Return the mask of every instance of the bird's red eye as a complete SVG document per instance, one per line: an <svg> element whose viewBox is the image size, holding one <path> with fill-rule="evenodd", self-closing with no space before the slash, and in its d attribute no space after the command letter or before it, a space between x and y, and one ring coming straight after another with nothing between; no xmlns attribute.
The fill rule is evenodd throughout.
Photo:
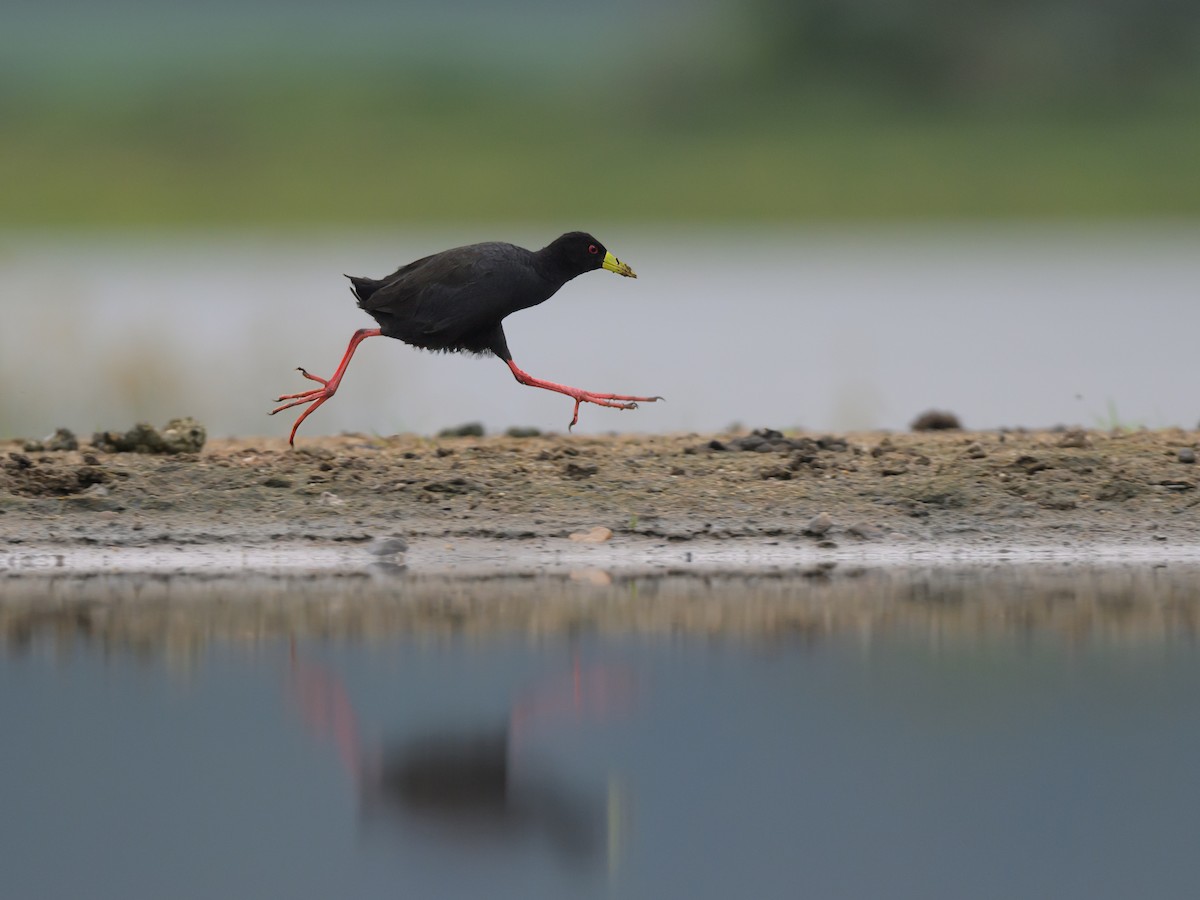
<svg viewBox="0 0 1200 900"><path fill-rule="evenodd" d="M593 244L589 245L588 252L593 255L598 253L598 247Z"/></svg>

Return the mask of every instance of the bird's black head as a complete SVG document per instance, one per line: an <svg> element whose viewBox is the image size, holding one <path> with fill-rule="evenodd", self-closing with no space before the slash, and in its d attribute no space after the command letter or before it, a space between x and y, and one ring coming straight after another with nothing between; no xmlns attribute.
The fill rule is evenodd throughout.
<svg viewBox="0 0 1200 900"><path fill-rule="evenodd" d="M621 262L612 254L593 236L584 232L569 232L559 237L540 252L552 259L557 267L570 272L572 276L601 268L608 270L627 277L637 277L631 267Z"/></svg>

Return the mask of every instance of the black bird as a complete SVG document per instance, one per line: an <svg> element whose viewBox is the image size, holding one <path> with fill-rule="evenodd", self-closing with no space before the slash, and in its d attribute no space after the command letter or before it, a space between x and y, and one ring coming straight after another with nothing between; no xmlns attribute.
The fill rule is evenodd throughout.
<svg viewBox="0 0 1200 900"><path fill-rule="evenodd" d="M328 381L299 368L304 377L319 383L321 387L277 398L281 404L271 414L305 403L311 404L296 420L288 440L291 445L302 421L334 395L357 346L366 338L378 335L392 337L419 348L445 352L492 353L505 362L519 383L565 394L576 401L570 427L577 423L580 402L622 409L636 409L639 402L652 402L664 398L597 393L535 378L514 364L501 322L510 314L545 302L568 281L586 272L602 268L623 276L637 278L631 267L621 262L595 238L585 232L569 232L535 252L508 243L487 242L450 249L412 262L383 279L349 276L359 306L376 320L378 328L356 330L336 371Z"/></svg>

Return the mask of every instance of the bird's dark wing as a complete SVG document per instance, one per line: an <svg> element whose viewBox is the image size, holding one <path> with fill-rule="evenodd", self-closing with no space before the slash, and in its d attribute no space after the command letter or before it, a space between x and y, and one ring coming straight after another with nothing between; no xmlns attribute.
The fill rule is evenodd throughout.
<svg viewBox="0 0 1200 900"><path fill-rule="evenodd" d="M455 248L411 263L389 276L368 296L359 300L359 306L376 318L385 334L428 349L482 352L491 348L491 341L502 319L512 311L545 299L543 283L525 259L529 252L511 245L495 243Z"/></svg>

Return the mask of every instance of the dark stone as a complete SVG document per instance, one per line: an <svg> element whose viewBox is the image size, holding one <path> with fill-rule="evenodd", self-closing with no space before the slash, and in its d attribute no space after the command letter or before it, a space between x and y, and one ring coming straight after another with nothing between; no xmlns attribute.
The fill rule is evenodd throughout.
<svg viewBox="0 0 1200 900"><path fill-rule="evenodd" d="M1187 464L1192 464L1196 463L1196 453L1194 449L1190 448L1183 448L1178 451L1178 461Z"/></svg>
<svg viewBox="0 0 1200 900"><path fill-rule="evenodd" d="M9 452L9 458L11 461L9 465L19 471L31 468L36 464L28 456L22 453L14 452Z"/></svg>
<svg viewBox="0 0 1200 900"><path fill-rule="evenodd" d="M565 467L564 474L568 477L576 479L581 479L590 477L594 475L598 472L598 466L594 465L580 465L570 461Z"/></svg>
<svg viewBox="0 0 1200 900"><path fill-rule="evenodd" d="M929 410L918 416L910 425L911 430L919 432L941 430L961 430L960 420L953 412L934 410Z"/></svg>
<svg viewBox="0 0 1200 900"><path fill-rule="evenodd" d="M1051 468L1050 464L1039 460L1035 457L1030 455L1022 455L1016 459L1012 465L1016 468L1022 469L1028 475Z"/></svg>
<svg viewBox="0 0 1200 900"><path fill-rule="evenodd" d="M1157 482L1159 485L1170 491L1181 492L1195 489L1195 484L1191 482L1177 479L1168 479Z"/></svg>
<svg viewBox="0 0 1200 900"><path fill-rule="evenodd" d="M444 481L430 482L423 485L423 490L433 493L440 493L454 495L467 493L474 489L474 485L466 479L461 477L458 477Z"/></svg>
<svg viewBox="0 0 1200 900"><path fill-rule="evenodd" d="M65 428L58 428L53 434L39 441L29 441L24 444L24 449L28 452L50 452L73 451L78 449L78 441L73 432Z"/></svg>
<svg viewBox="0 0 1200 900"><path fill-rule="evenodd" d="M484 436L485 432L484 426L478 422L471 422L455 426L446 428L439 431L437 436L441 438L464 437L480 437Z"/></svg>
<svg viewBox="0 0 1200 900"><path fill-rule="evenodd" d="M206 431L202 425L189 417L170 420L161 433L146 423L139 423L125 433L110 431L95 433L91 443L102 452L129 452L151 454L174 454L199 452L206 440Z"/></svg>

